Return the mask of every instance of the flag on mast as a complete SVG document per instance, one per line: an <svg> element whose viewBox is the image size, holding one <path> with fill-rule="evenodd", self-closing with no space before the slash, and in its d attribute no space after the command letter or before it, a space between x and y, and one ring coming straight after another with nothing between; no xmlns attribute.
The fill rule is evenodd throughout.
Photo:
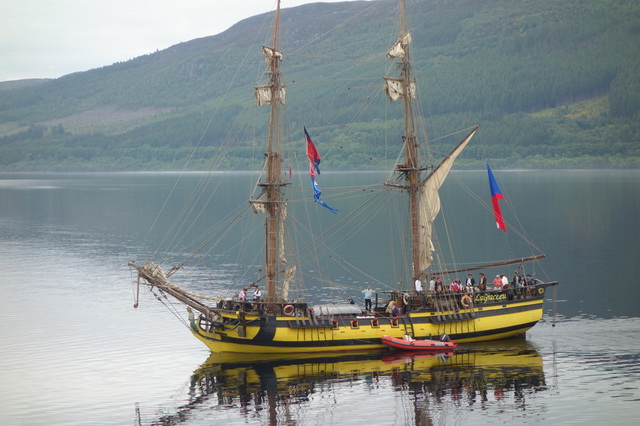
<svg viewBox="0 0 640 426"><path fill-rule="evenodd" d="M319 165L321 161L321 158L317 151L315 146L312 140L307 131L306 127L303 126L305 138L307 145L306 151L309 160L310 170L310 175L315 178L315 172L316 170L319 176L320 173Z"/></svg>
<svg viewBox="0 0 640 426"><path fill-rule="evenodd" d="M504 199L504 197L497 183L491 170L488 161L487 166L492 203L497 227L498 229L502 229L506 233L506 228L499 204L499 200Z"/></svg>
<svg viewBox="0 0 640 426"><path fill-rule="evenodd" d="M321 195L321 191L318 185L313 176L311 176L312 187L313 189L315 202L325 207L333 213L335 214L339 211L326 204L320 197Z"/></svg>
<svg viewBox="0 0 640 426"><path fill-rule="evenodd" d="M315 175L316 170L319 176L320 172L319 165L320 164L321 158L307 131L306 127L303 127L304 131L305 139L307 143L307 154L309 162L309 169L314 197L315 202L323 206L335 214L339 211L327 205L321 198L321 191L315 179L316 173Z"/></svg>

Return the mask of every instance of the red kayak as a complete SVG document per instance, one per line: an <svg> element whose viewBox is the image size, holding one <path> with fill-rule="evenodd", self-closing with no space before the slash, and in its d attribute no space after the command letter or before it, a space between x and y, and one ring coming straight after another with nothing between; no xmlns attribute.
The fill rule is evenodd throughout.
<svg viewBox="0 0 640 426"><path fill-rule="evenodd" d="M409 341L402 338L396 338L385 334L382 338L382 343L394 350L433 352L444 352L451 351L457 348L458 344L454 341L424 340L411 340Z"/></svg>

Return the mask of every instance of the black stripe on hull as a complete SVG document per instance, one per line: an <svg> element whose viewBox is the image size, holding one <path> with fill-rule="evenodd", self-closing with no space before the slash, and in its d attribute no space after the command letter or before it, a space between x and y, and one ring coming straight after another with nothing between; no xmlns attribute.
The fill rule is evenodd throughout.
<svg viewBox="0 0 640 426"><path fill-rule="evenodd" d="M273 341L272 337L275 333L275 327L264 325L254 339L248 340L221 336L221 341L225 342L257 347L272 348L288 348L292 349L303 348L314 348L321 349L329 347L338 347L340 351L349 351L351 346L372 345L381 345L381 338L357 339L333 340L290 342L283 342ZM469 332L449 335L454 340L461 340L483 338L509 333L520 330L526 330L536 325L537 321L532 322L483 331ZM217 340L201 335L200 336L208 340Z"/></svg>
<svg viewBox="0 0 640 426"><path fill-rule="evenodd" d="M452 315L448 315L447 319L438 320L436 315L432 315L428 312L419 317L422 313L415 314L404 317L406 322L410 322L414 324L432 323L437 324L451 323L471 320L479 318L486 318L490 317L523 312L542 309L542 299L539 303L522 306L512 307L507 306L496 309L487 308L483 309L476 308L474 312L475 317L466 317L459 319L452 319ZM469 311L461 314L462 316L466 316L470 315Z"/></svg>

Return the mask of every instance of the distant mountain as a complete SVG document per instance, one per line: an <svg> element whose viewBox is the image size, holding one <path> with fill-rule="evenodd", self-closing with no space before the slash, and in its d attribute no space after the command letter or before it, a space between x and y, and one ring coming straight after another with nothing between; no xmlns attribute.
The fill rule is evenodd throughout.
<svg viewBox="0 0 640 426"><path fill-rule="evenodd" d="M458 163L462 167L478 167L490 156L495 167L640 167L640 1L630 0L406 0L413 37L413 59L422 95L420 106L437 151L440 137L480 122L479 143L472 145ZM253 86L262 80L265 68L260 46L271 44L273 13L247 18L219 35L198 39L124 62L51 80L30 80L0 83L0 170L152 170L209 168L209 157L224 151L225 159L217 168L246 168L253 159L266 129L265 112L254 110ZM397 0L379 0L366 2L316 3L282 10L280 50L284 52L283 76L288 86L287 99L290 142L300 144L302 124L313 130L314 140L329 141L337 147L324 158L334 169L375 168L390 160L387 145L401 113L382 97L382 77L392 65L384 55L399 33L395 25Z"/></svg>
<svg viewBox="0 0 640 426"><path fill-rule="evenodd" d="M0 91L7 90L12 90L30 87L42 84L51 81L51 79L25 79L23 80L18 80L12 81L0 82Z"/></svg>

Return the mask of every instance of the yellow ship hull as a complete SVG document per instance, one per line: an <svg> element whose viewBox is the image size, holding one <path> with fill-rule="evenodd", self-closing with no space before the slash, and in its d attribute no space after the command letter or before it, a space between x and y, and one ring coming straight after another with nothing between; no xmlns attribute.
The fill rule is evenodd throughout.
<svg viewBox="0 0 640 426"><path fill-rule="evenodd" d="M459 343L464 343L503 339L523 334L542 318L544 298L532 299L522 299L496 304L489 304L452 311L415 311L396 318L367 315L345 318L325 318L320 320L305 316L263 315L240 312L221 312L221 321L214 324L207 321L192 321L191 329L195 337L202 341L212 352L279 354L358 351L380 350L386 347L380 342L383 335L401 337L408 333L416 339L433 338L446 334Z"/></svg>

